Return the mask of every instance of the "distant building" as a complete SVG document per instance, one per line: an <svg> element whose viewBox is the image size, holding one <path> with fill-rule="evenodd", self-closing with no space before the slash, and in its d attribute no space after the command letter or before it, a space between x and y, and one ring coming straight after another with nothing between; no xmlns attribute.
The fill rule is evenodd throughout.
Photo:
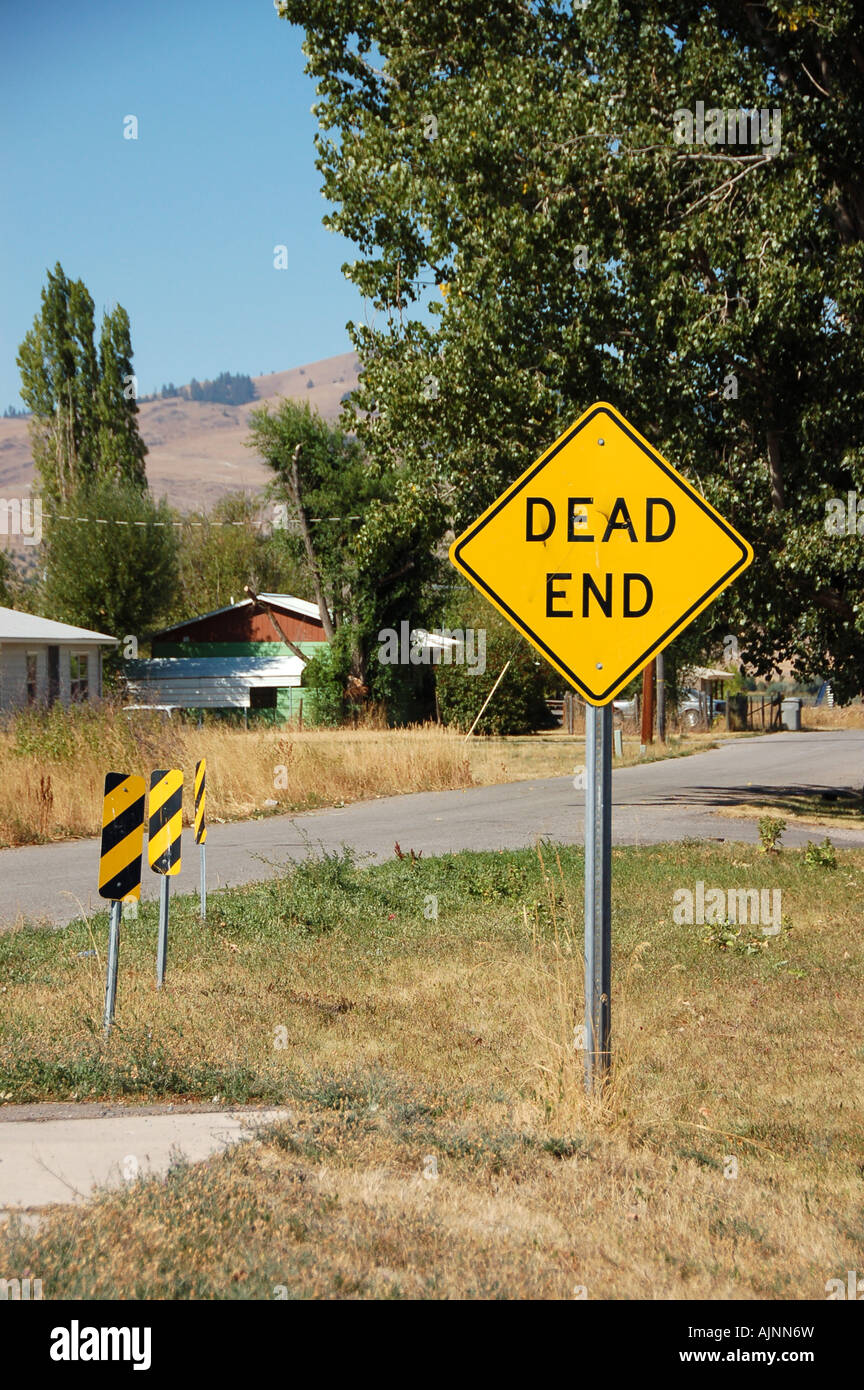
<svg viewBox="0 0 864 1390"><path fill-rule="evenodd" d="M29 706L91 702L100 698L102 689L102 648L117 645L117 638L8 608L0 608L0 708L5 712Z"/></svg>
<svg viewBox="0 0 864 1390"><path fill-rule="evenodd" d="M273 711L274 720L287 720L298 716L301 698L305 700L304 718L313 721L312 693L300 691L304 663L327 643L317 605L290 595L262 594L160 631L154 636L150 660L128 661L125 667L131 703L193 709L224 708ZM286 638L301 654L291 650Z"/></svg>

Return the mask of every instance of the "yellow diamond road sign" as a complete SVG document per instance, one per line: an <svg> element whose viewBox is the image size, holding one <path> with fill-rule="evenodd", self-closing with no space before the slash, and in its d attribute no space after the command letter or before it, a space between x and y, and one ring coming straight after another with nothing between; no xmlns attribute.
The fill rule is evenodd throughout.
<svg viewBox="0 0 864 1390"><path fill-rule="evenodd" d="M450 560L593 706L606 704L753 560L753 549L721 516L612 406L600 402L591 407L451 545Z"/></svg>

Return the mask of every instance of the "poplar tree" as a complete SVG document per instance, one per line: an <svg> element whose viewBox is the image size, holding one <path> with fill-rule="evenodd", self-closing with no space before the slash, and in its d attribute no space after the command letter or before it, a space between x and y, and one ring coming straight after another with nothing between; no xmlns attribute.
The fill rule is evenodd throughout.
<svg viewBox="0 0 864 1390"><path fill-rule="evenodd" d="M66 502L80 488L102 480L127 483L141 491L147 486L143 461L147 450L138 432L129 319L121 305L104 314L98 354L94 341L95 325L93 300L82 280L69 280L58 261L41 294L41 308L20 347L17 360L22 380L21 394L33 416L30 427L33 453L43 494L51 503Z"/></svg>
<svg viewBox="0 0 864 1390"><path fill-rule="evenodd" d="M146 487L145 457L147 449L138 431L138 412L136 382L132 368L132 354L129 318L125 309L118 304L113 311L104 314L99 353L100 376L97 395L98 440L97 444L98 472L100 477L131 484L143 491Z"/></svg>

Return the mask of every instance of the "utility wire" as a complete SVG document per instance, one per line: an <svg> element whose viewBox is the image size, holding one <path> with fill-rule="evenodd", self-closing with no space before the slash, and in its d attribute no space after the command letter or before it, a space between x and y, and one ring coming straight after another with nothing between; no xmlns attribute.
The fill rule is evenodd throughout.
<svg viewBox="0 0 864 1390"><path fill-rule="evenodd" d="M141 521L113 518L95 518L62 514L42 513L44 519L79 523L83 522L92 524L134 526L144 527L151 526L163 527L168 526L179 527L205 527L246 526L250 524L248 520L234 521L207 520L201 521L180 520L167 522L155 521ZM308 517L309 522L356 521L364 519L359 515L342 517ZM288 526L299 526L299 519L289 517L285 523L272 525L271 529L275 531L287 529ZM256 529L261 529L266 524L261 522Z"/></svg>

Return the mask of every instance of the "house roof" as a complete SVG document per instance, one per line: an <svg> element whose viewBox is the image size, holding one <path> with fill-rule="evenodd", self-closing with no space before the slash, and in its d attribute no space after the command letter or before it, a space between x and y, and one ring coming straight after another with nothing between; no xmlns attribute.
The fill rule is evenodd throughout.
<svg viewBox="0 0 864 1390"><path fill-rule="evenodd" d="M238 603L225 606L207 613L194 616L160 631L156 636L161 637L197 622L250 606L260 606L261 602L288 613L292 613L320 621L320 611L317 604L290 595L266 593L258 595L258 600L244 599Z"/></svg>
<svg viewBox="0 0 864 1390"><path fill-rule="evenodd" d="M57 645L86 642L117 645L119 639L100 633L5 607L0 607L0 642L32 641L43 642Z"/></svg>

